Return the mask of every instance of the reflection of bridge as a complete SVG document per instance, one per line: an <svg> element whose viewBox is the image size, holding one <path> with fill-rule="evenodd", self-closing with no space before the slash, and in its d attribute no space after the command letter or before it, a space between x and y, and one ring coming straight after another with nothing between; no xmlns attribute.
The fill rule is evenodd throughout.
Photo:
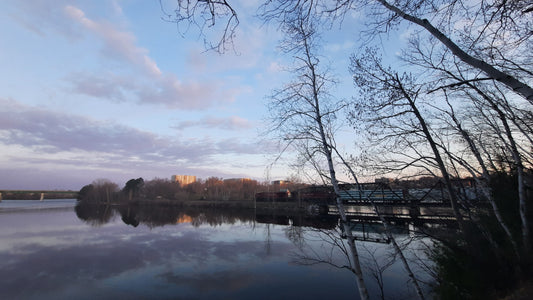
<svg viewBox="0 0 533 300"><path fill-rule="evenodd" d="M381 216L391 223L393 228L400 228L409 227L409 234L411 234L412 228L425 228L425 230L436 230L441 227L447 228L456 226L452 209L448 207L438 206L415 207L396 205L398 206L384 206L378 205L377 208ZM356 240L367 241L381 243L388 243L389 241L384 234L383 224L380 218L376 213L372 205L345 205L346 213L349 225ZM338 215L337 206L330 206L329 215ZM466 220L467 216L463 215Z"/></svg>
<svg viewBox="0 0 533 300"><path fill-rule="evenodd" d="M346 213L348 227L351 232L353 237L357 240L378 243L389 243L390 241L386 236L382 218L389 222L394 233L403 233L413 237L417 232L426 234L430 233L436 236L449 232L449 228L457 228L456 218L452 209L448 205L441 203L418 204L417 206L402 204L395 205L387 204L376 204L376 208L372 205L362 203L353 205L344 205ZM338 210L336 206L329 206L329 215L338 216ZM343 226L339 226L342 231L342 238L346 237ZM463 219L469 219L469 216L463 213ZM379 217L376 209L379 213Z"/></svg>
<svg viewBox="0 0 533 300"><path fill-rule="evenodd" d="M457 228L457 224L453 222L434 222L437 220L432 220L430 221L424 221L423 223L407 222L394 223L389 227L393 236L409 236L410 238L419 237L432 236L430 237L448 236L452 237ZM384 225L378 221L363 220L353 219L349 219L347 223L352 236L355 240L374 243L383 243L387 244L391 241L387 236ZM342 239L347 237L344 226L340 226Z"/></svg>
<svg viewBox="0 0 533 300"><path fill-rule="evenodd" d="M455 216L450 206L442 204L429 204L419 203L415 205L390 205L376 204L379 214L389 220L397 222L415 221L424 222L446 222L451 220L455 220ZM345 204L344 206L347 216L352 219L365 220L371 221L374 220L380 220L373 206L368 204L349 205ZM329 205L329 214L338 214L337 206L333 205Z"/></svg>
<svg viewBox="0 0 533 300"><path fill-rule="evenodd" d="M447 207L437 206L419 208L419 215L414 215L409 213L409 207L405 206L377 206L380 212L391 225L393 234L414 235L418 232L430 232L435 235L440 235L450 231L449 228L456 228L457 225L451 209ZM255 219L258 223L282 225L286 226L307 227L318 229L332 230L338 227L341 231L341 237L345 238L344 226L339 226L340 218L336 206L331 205L328 213L312 215L301 213L290 214L285 212L279 212L273 211L260 213L256 212ZM384 226L380 219L374 211L372 206L366 205L345 205L347 212L348 225L353 237L357 240L375 243L389 243L390 241L384 233Z"/></svg>
<svg viewBox="0 0 533 300"><path fill-rule="evenodd" d="M70 191L48 190L0 190L0 201L2 201L3 197L7 197L11 196L13 198L18 198L22 196L26 195L27 198L35 198L39 197L39 200L43 201L46 195L54 195L55 197L66 198L76 198L78 193L77 191Z"/></svg>

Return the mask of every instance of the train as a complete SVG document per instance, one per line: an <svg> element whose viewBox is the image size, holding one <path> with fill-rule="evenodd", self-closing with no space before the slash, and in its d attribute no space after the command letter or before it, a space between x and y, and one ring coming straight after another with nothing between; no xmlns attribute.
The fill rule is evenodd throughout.
<svg viewBox="0 0 533 300"><path fill-rule="evenodd" d="M292 192L287 189L282 190L273 192L259 192L255 194L255 200L258 202L299 202L297 201L306 202L332 204L334 203L336 198L333 189L330 187L308 187Z"/></svg>

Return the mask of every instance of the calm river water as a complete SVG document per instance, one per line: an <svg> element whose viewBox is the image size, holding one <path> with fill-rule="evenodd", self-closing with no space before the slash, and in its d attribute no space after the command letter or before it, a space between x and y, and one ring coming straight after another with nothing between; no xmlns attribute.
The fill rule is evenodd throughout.
<svg viewBox="0 0 533 300"><path fill-rule="evenodd" d="M347 245L335 216L316 217L257 214L253 211L241 211L187 210L169 207L123 207L75 208L75 200L15 201L3 200L0 206L0 299L359 299L355 275L346 267L350 264ZM381 299L381 282L385 299L411 299L417 296L401 263L394 260L394 252L390 244L385 243L377 225L356 223L352 232L362 240L356 243L363 267L364 277L372 299ZM423 288L427 298L431 298L430 285L432 281L427 269L433 264L427 258L425 252L431 241L406 230L407 226L396 234L417 277L424 282Z"/></svg>

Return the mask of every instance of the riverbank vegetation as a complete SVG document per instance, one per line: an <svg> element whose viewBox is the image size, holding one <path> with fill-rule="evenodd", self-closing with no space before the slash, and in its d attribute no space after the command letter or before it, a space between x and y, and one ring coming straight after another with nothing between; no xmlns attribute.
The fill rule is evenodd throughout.
<svg viewBox="0 0 533 300"><path fill-rule="evenodd" d="M201 179L195 182L184 185L177 182L166 179L157 178L145 181L143 178L132 179L126 182L122 188L117 184L105 179L99 179L90 184L85 186L79 191L77 199L85 203L123 203L135 201L169 203L200 201L241 201L253 203L256 193L263 192L293 191L309 185L292 181L286 181L281 184L277 183L261 183L255 180L241 178L237 179L224 179L215 177L211 177L204 180Z"/></svg>

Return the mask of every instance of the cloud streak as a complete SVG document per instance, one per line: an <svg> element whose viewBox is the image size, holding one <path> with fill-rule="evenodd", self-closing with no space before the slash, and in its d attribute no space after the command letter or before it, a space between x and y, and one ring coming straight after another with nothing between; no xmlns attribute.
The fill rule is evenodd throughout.
<svg viewBox="0 0 533 300"><path fill-rule="evenodd" d="M174 128L180 130L189 129L187 128L195 127L212 129L235 130L244 130L252 128L253 124L249 120L236 116L232 116L227 118L207 117L200 120L192 121L186 121L178 123Z"/></svg>
<svg viewBox="0 0 533 300"><path fill-rule="evenodd" d="M148 74L154 76L159 76L163 73L159 69L156 62L147 55L148 50L144 48L136 46L136 38L131 32L121 31L115 28L113 24L106 22L97 22L89 19L81 9L70 5L67 5L64 9L67 16L82 25L88 30L102 39L104 43L103 51L105 54L118 59L124 59L134 64L139 66Z"/></svg>
<svg viewBox="0 0 533 300"><path fill-rule="evenodd" d="M234 90L224 91L222 82L216 80L186 81L179 80L175 74L162 72L155 60L150 57L147 49L137 45L137 40L134 34L128 31L118 29L114 24L103 21L99 22L88 17L81 9L68 4L64 9L65 15L77 24L82 26L85 30L102 41L102 53L104 57L127 65L141 71L135 75L120 75L108 72L95 73L83 72L72 73L67 80L72 85L71 90L77 93L99 98L117 100L126 100L144 104L151 104L162 105L174 109L199 110L205 109L217 104L224 104L232 101L238 92Z"/></svg>
<svg viewBox="0 0 533 300"><path fill-rule="evenodd" d="M96 121L89 118L50 111L20 104L12 100L0 100L0 114L4 115L0 122L0 129L4 137L3 144L16 144L28 147L40 147L51 152L83 150L116 153L120 152L129 155L142 155L146 157L156 157L163 155L169 159L183 158L180 153L190 155L185 159L198 160L210 155L227 153L227 143L237 143L229 139L225 139L214 141L210 140L188 139L177 140L111 122ZM242 149L242 154L254 154L258 152L245 144L237 148ZM234 123L245 123L243 119L235 118Z"/></svg>
<svg viewBox="0 0 533 300"><path fill-rule="evenodd" d="M0 99L0 113L3 117L0 121L0 135L2 139L0 143L6 147L22 147L31 151L38 157L25 157L25 165L60 165L64 168L84 168L108 170L155 169L153 170L170 169L177 166L186 166L190 169L207 165L215 166L223 164L217 162L217 155L260 155L262 150L254 142L238 141L231 139L188 139L163 136L129 127L112 122L96 121L89 118L51 111L21 104L15 101ZM11 160L18 159L15 154L11 153Z"/></svg>
<svg viewBox="0 0 533 300"><path fill-rule="evenodd" d="M66 37L70 40L74 40L78 39L78 35L68 20L64 18L64 11L60 8L68 2L67 0L55 0L53 5L47 0L33 0L31 1L17 1L13 11L10 14L11 19L26 29L43 37L47 35L49 30L59 33Z"/></svg>

